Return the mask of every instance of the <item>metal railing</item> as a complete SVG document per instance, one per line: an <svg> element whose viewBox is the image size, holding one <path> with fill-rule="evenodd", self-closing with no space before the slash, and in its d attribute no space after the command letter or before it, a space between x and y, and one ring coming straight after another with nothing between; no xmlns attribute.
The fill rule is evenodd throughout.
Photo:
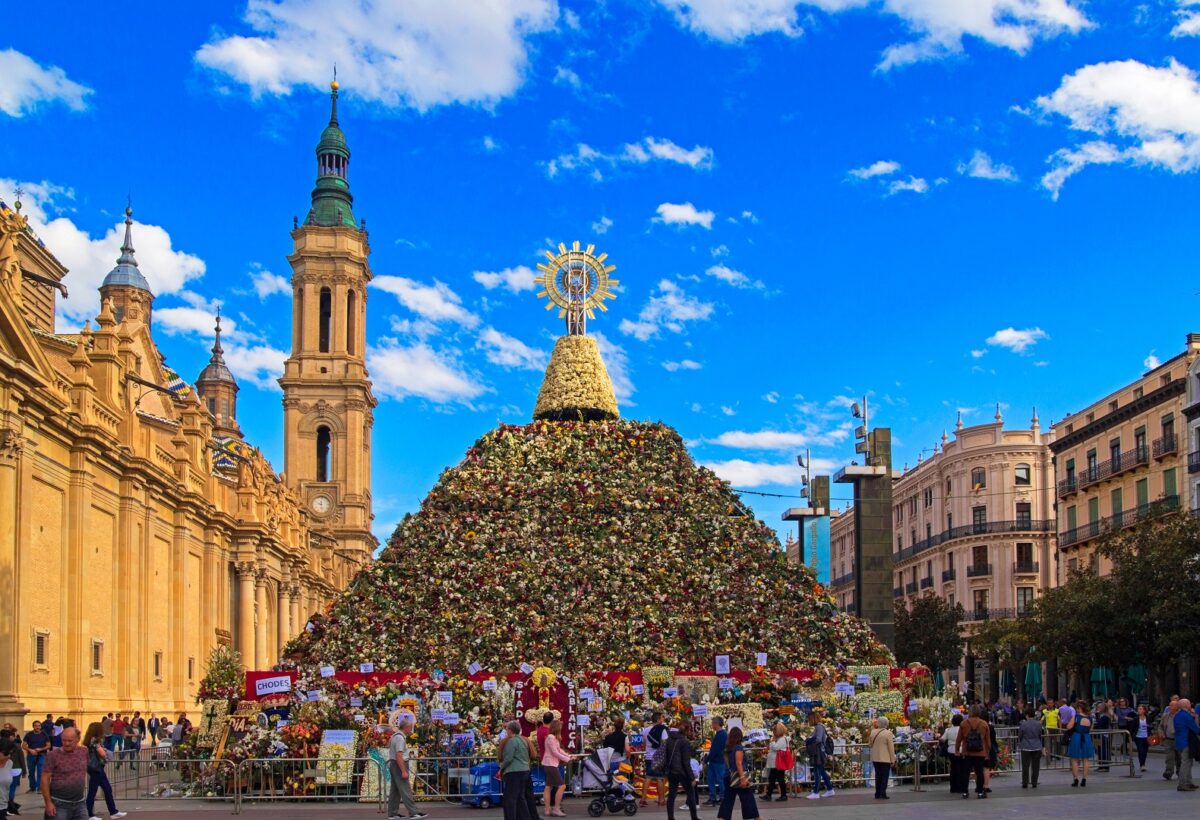
<svg viewBox="0 0 1200 820"><path fill-rule="evenodd" d="M1188 472L1191 473L1200 472L1200 451L1188 452L1187 463Z"/></svg>
<svg viewBox="0 0 1200 820"><path fill-rule="evenodd" d="M956 570L952 568L943 571L941 576L942 578L942 582L945 583L956 580Z"/></svg>
<svg viewBox="0 0 1200 820"><path fill-rule="evenodd" d="M905 594L912 594L916 592L918 588L917 582L914 581L905 583Z"/></svg>
<svg viewBox="0 0 1200 820"><path fill-rule="evenodd" d="M237 764L234 775L234 813L239 815L245 802L309 802L341 800L376 804L379 812L384 811L386 796L386 764L382 755L378 757L332 757L311 759L285 758L244 759Z"/></svg>
<svg viewBox="0 0 1200 820"><path fill-rule="evenodd" d="M1158 439L1154 440L1152 445L1153 457L1156 459L1161 459L1168 455L1174 454L1178 452L1179 445L1178 438L1175 434L1167 434Z"/></svg>
<svg viewBox="0 0 1200 820"><path fill-rule="evenodd" d="M930 588L934 585L934 581L932 577L921 577L919 584L921 589L925 589Z"/></svg>
<svg viewBox="0 0 1200 820"><path fill-rule="evenodd" d="M1144 521L1174 512L1180 508L1180 500L1178 495L1171 495L1151 503L1140 505L1136 509L1129 510L1067 530L1059 534L1059 547L1068 546L1098 537L1104 533L1133 526Z"/></svg>
<svg viewBox="0 0 1200 820"><path fill-rule="evenodd" d="M1036 561L1023 561L1019 560L1013 563L1013 574L1031 574L1039 572L1039 563Z"/></svg>
<svg viewBox="0 0 1200 820"><path fill-rule="evenodd" d="M846 585L853 583L855 579L855 575L853 571L834 579L831 583L831 587L837 588Z"/></svg>
<svg viewBox="0 0 1200 820"><path fill-rule="evenodd" d="M899 598L904 596L904 590L903 586L896 586L893 591L895 598Z"/></svg>
<svg viewBox="0 0 1200 820"><path fill-rule="evenodd" d="M1026 518L973 523L946 529L896 552L894 558L898 563L949 541L975 536L1018 533L1054 533L1057 525L1056 519L1045 519L1037 520Z"/></svg>
<svg viewBox="0 0 1200 820"><path fill-rule="evenodd" d="M1149 463L1150 457L1149 449L1143 445L1113 457L1108 460L1085 468L1072 476L1058 482L1057 491L1059 497L1063 497L1086 487Z"/></svg>
<svg viewBox="0 0 1200 820"><path fill-rule="evenodd" d="M989 563L980 563L967 566L967 578L984 577L992 575L992 565Z"/></svg>
<svg viewBox="0 0 1200 820"><path fill-rule="evenodd" d="M176 759L171 757L168 748L161 752L157 748L150 754L142 754L111 761L106 768L117 801L187 799L200 799L218 802L236 802L238 769L236 762L228 759Z"/></svg>

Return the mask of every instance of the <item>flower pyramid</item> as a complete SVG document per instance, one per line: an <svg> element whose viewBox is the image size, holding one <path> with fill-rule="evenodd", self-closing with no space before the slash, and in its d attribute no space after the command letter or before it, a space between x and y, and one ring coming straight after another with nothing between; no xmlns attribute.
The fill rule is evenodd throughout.
<svg viewBox="0 0 1200 820"><path fill-rule="evenodd" d="M370 661L380 670L466 670L473 662L494 673L514 672L522 663L543 664L568 672L617 669L650 663L695 670L711 669L716 655L728 653L735 668L753 668L756 652L767 652L775 669L816 667L837 663L891 662L864 622L839 611L808 568L789 565L772 530L754 518L725 481L694 462L679 434L665 424L619 420L609 379L593 340L578 335L556 345L555 354L585 362L583 369L552 360L539 396L537 420L525 426L504 425L478 439L458 465L444 471L417 513L405 516L382 553L287 650L303 666L331 665L348 670Z"/></svg>

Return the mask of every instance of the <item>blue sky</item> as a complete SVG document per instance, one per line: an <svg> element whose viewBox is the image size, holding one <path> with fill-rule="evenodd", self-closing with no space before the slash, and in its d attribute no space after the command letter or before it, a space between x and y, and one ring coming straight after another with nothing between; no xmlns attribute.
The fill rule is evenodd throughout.
<svg viewBox="0 0 1200 820"><path fill-rule="evenodd" d="M315 174L314 145L328 115L327 84L336 61L356 214L368 222L376 282L368 303L369 364L381 402L375 422L375 507L381 540L477 436L501 422L527 422L559 321L540 307L530 280L542 249L560 241L592 241L617 264L622 293L589 328L600 338L627 418L661 419L679 428L697 456L743 489L796 493L795 452L808 445L822 470L852 458L847 398L870 394L875 424L892 426L898 466L933 446L961 408L966 424L989 422L999 401L1007 423L1026 425L1035 404L1044 427L1181 350L1185 332L1199 330L1194 218L1200 160L1200 3L1108 3L1071 0L743 0L338 2L327 0L237 3L88 5L27 4L0 41L0 193L9 202L17 182L40 234L72 270L60 327L73 330L98 309L95 288L117 258L119 212L132 192L139 260L156 293L156 334L170 364L190 379L206 363L216 303L235 325L226 350L242 385L240 417L248 437L282 467L281 396L273 382L289 344L288 237L293 215L304 216ZM747 496L758 515L774 525L792 500Z"/></svg>

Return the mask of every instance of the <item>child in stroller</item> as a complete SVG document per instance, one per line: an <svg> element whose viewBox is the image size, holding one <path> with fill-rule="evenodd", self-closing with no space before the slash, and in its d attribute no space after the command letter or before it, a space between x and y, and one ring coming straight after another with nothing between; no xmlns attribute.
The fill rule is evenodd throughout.
<svg viewBox="0 0 1200 820"><path fill-rule="evenodd" d="M581 787L586 790L598 789L602 792L589 803L588 812L591 817L601 817L606 810L615 814L623 812L627 815L631 816L637 813L637 795L629 780L632 770L627 762L613 763L613 749L605 747L594 751L582 762Z"/></svg>

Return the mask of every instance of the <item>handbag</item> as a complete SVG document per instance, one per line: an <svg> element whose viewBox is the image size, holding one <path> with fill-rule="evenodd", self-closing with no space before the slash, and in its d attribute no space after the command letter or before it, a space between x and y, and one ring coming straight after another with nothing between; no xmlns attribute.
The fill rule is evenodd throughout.
<svg viewBox="0 0 1200 820"><path fill-rule="evenodd" d="M1148 745L1152 747L1161 745L1163 740L1162 736L1157 734L1151 734L1148 738Z"/></svg>
<svg viewBox="0 0 1200 820"><path fill-rule="evenodd" d="M788 771L792 770L795 764L793 751L788 747L776 752L776 768L781 770Z"/></svg>

